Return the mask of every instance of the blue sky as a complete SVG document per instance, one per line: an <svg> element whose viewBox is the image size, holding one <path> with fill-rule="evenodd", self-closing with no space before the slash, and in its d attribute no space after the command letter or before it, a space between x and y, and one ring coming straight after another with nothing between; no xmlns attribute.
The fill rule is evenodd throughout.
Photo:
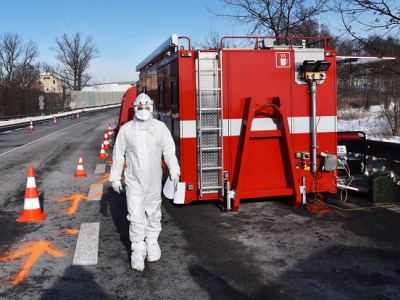
<svg viewBox="0 0 400 300"><path fill-rule="evenodd" d="M190 37L192 42L202 42L211 31L216 32L221 35L245 35L246 29L226 19L218 18L208 12L207 8L217 9L222 4L217 0L174 0L170 1L162 0L119 0L113 1L95 0L55 0L51 1L37 0L0 0L0 34L7 32L17 32L25 42L31 39L37 43L40 54L37 61L46 62L52 65L56 65L55 52L49 49L55 46L55 39L65 33L70 36L80 31L84 36L92 35L100 52L99 57L93 60L90 71L96 83L137 80L138 76L134 67L172 34L176 34Z"/></svg>

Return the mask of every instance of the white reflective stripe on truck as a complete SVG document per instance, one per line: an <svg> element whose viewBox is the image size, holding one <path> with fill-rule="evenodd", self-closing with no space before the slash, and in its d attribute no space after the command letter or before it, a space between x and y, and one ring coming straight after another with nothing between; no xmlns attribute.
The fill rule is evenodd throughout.
<svg viewBox="0 0 400 300"><path fill-rule="evenodd" d="M310 133L310 117L289 117L288 119L289 129L291 134L299 134ZM332 133L337 131L337 116L317 116L317 127L318 133ZM223 119L223 136L239 136L240 134L242 119ZM274 130L278 129L275 119L271 118L254 118L252 124L252 131ZM196 120L180 120L180 134L181 138L196 138Z"/></svg>

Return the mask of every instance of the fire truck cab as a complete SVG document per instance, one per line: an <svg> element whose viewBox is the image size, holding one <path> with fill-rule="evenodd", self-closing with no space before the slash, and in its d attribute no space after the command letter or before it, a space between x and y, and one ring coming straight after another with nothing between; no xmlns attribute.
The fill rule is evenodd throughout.
<svg viewBox="0 0 400 300"><path fill-rule="evenodd" d="M237 211L241 201L248 199L285 199L290 205L298 206L306 202L306 193L325 192L336 193L337 138L336 133L336 68L335 51L329 48L329 38L313 37L223 37L218 49L192 50L190 38L174 34L135 67L140 76L136 87L138 94L144 92L154 100L154 118L161 120L168 126L177 145L177 154L181 167L181 181L186 183L184 204L204 200L222 200L228 210Z"/></svg>
<svg viewBox="0 0 400 300"><path fill-rule="evenodd" d="M136 98L137 94L137 90L136 86L132 86L125 92L121 100L121 104L120 109L118 122L117 127L113 130L115 131L115 135L117 134L121 126L132 119L134 114L133 103Z"/></svg>

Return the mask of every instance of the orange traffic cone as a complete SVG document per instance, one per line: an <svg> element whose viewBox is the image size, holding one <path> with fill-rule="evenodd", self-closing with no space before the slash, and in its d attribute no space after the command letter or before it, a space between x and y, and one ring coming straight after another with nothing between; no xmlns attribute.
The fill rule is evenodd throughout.
<svg viewBox="0 0 400 300"><path fill-rule="evenodd" d="M78 162L78 163L76 172L74 176L79 178L80 177L85 177L87 176L84 170L83 165L82 155L81 154Z"/></svg>
<svg viewBox="0 0 400 300"><path fill-rule="evenodd" d="M111 139L112 139L113 135L113 131L110 123L108 130L108 138Z"/></svg>
<svg viewBox="0 0 400 300"><path fill-rule="evenodd" d="M76 118L79 118L79 116L80 118L79 113L77 113Z"/></svg>
<svg viewBox="0 0 400 300"><path fill-rule="evenodd" d="M101 149L100 154L98 158L101 159L107 159L107 155L104 148L104 143L101 143Z"/></svg>
<svg viewBox="0 0 400 300"><path fill-rule="evenodd" d="M55 124L57 124L57 121L55 116L54 115L53 122Z"/></svg>
<svg viewBox="0 0 400 300"><path fill-rule="evenodd" d="M110 149L110 145L109 143L107 130L105 130L104 133L104 139L103 144L104 142L104 148L106 149Z"/></svg>
<svg viewBox="0 0 400 300"><path fill-rule="evenodd" d="M31 119L29 129L30 131L34 131L36 129L34 129L32 120Z"/></svg>
<svg viewBox="0 0 400 300"><path fill-rule="evenodd" d="M48 214L43 212L40 206L38 192L35 181L34 174L34 170L32 166L28 166L28 175L26 189L25 193L24 208L22 214L15 220L18 222L40 222L44 221Z"/></svg>

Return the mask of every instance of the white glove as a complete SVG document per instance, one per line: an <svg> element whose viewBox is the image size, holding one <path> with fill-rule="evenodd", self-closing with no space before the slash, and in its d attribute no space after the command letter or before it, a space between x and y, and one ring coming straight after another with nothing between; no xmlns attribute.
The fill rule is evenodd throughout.
<svg viewBox="0 0 400 300"><path fill-rule="evenodd" d="M120 180L116 180L112 182L112 186L113 190L119 194L122 190L122 185Z"/></svg>
<svg viewBox="0 0 400 300"><path fill-rule="evenodd" d="M180 178L180 176L179 175L175 175L173 178L171 177L172 182L173 180L173 184L175 191L178 187L178 185Z"/></svg>

